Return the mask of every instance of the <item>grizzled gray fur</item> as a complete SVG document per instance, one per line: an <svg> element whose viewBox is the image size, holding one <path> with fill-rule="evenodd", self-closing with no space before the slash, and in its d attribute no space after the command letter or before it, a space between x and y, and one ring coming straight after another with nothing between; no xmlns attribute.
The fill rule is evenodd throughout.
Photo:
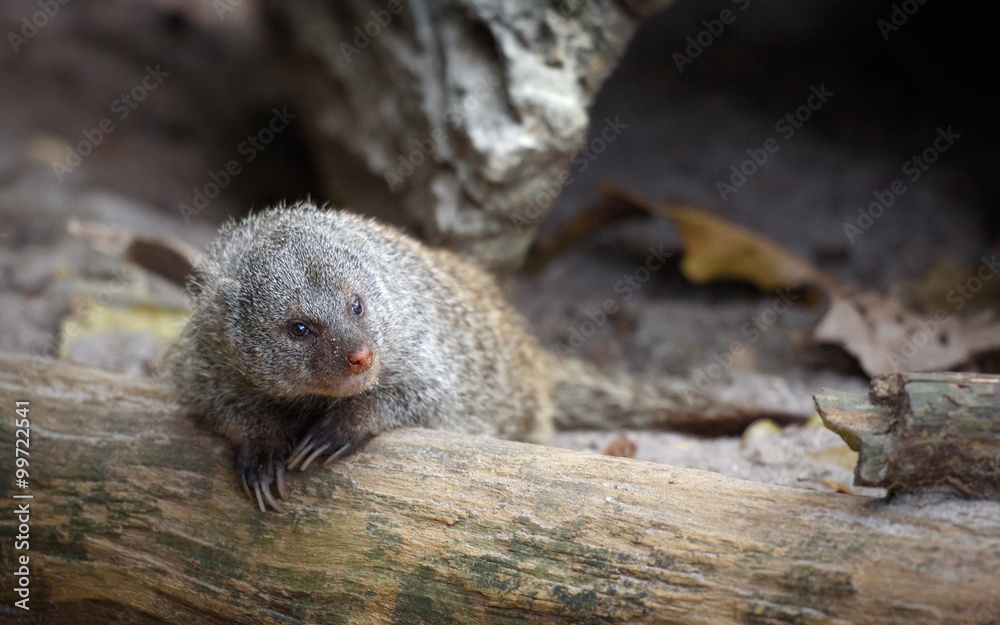
<svg viewBox="0 0 1000 625"><path fill-rule="evenodd" d="M271 486L285 499L284 472L322 459L325 464L360 448L370 437L399 426L419 426L534 441L543 441L555 423L613 426L663 424L665 412L677 428L705 419L705 414L676 408L690 403L679 387L653 387L622 376L611 376L577 360L566 360L539 347L489 275L447 251L431 249L392 228L349 213L300 205L266 211L225 226L192 280L193 314L168 360L168 371L182 407L230 440L237 452L237 468L247 493L263 511L267 503L281 511Z"/></svg>

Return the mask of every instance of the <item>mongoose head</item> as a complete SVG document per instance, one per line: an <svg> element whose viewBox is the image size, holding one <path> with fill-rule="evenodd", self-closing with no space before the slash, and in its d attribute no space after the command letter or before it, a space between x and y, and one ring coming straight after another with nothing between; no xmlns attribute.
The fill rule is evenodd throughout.
<svg viewBox="0 0 1000 625"><path fill-rule="evenodd" d="M315 224L295 222L294 216L275 216L274 212L257 227L246 230L250 235L238 237L229 250L221 248L222 264L230 266L229 278L218 281L214 297L225 311L226 332L243 375L273 396L293 398L308 395L343 397L363 393L376 384L380 371L382 335L379 322L386 303L372 255L366 253L367 241L351 237L349 232L316 228Z"/></svg>

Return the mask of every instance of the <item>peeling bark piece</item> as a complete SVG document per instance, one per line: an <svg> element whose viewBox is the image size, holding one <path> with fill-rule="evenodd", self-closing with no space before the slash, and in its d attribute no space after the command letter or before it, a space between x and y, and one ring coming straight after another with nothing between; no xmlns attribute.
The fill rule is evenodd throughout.
<svg viewBox="0 0 1000 625"><path fill-rule="evenodd" d="M891 491L946 490L966 497L1000 499L1000 376L957 373L926 373L922 374L896 374L874 379L868 397L828 391L815 397L817 409L827 426L842 437L859 455L855 476L855 485L887 487Z"/></svg>

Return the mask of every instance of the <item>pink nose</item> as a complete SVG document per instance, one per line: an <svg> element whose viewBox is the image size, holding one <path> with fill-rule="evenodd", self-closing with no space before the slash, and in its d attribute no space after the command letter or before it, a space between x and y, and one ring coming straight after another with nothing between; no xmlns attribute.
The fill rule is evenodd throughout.
<svg viewBox="0 0 1000 625"><path fill-rule="evenodd" d="M370 350L366 346L360 349L347 354L348 369L351 373L358 374L368 370L372 363L373 356Z"/></svg>

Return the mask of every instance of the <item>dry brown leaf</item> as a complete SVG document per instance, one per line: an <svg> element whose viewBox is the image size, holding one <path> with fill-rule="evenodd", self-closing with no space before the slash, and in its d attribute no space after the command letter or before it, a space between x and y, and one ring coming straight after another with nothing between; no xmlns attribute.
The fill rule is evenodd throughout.
<svg viewBox="0 0 1000 625"><path fill-rule="evenodd" d="M900 372L947 370L967 362L975 354L1000 348L1000 323L992 322L983 316L972 319L963 319L944 308L931 315L920 315L908 309L897 299L874 292L862 292L857 294L841 295L833 298L829 309L814 331L813 338L819 342L837 344L856 357L863 370L871 376Z"/></svg>
<svg viewBox="0 0 1000 625"><path fill-rule="evenodd" d="M637 447L635 443L623 434L612 441L603 453L604 455L629 458L635 458Z"/></svg>
<svg viewBox="0 0 1000 625"><path fill-rule="evenodd" d="M686 277L693 282L700 283L720 279L733 279L746 281L763 290L772 290L780 288L795 288L810 285L818 287L830 295L838 290L835 281L804 259L753 232L697 209L675 205L663 208L663 214L671 220L680 232L685 251L681 266Z"/></svg>

